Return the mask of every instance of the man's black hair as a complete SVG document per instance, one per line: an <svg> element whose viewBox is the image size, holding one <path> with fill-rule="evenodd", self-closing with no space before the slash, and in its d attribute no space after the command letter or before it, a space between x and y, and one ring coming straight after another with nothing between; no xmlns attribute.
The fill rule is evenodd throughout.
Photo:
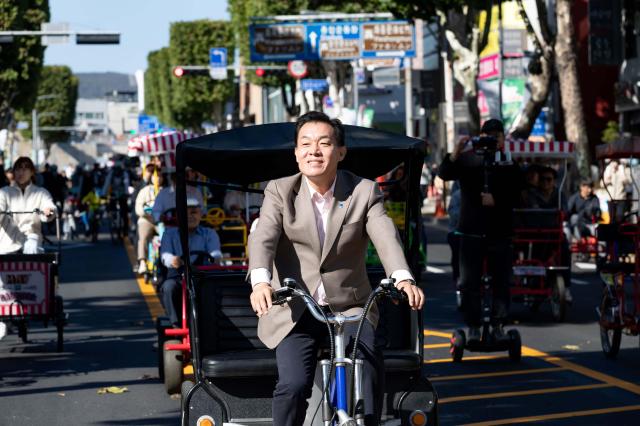
<svg viewBox="0 0 640 426"><path fill-rule="evenodd" d="M344 129L343 125L339 119L330 119L325 113L317 111L311 111L299 117L296 122L295 133L295 138L294 142L296 146L299 132L304 125L311 122L322 122L328 124L332 127L335 138L338 146L344 146L345 142Z"/></svg>
<svg viewBox="0 0 640 426"><path fill-rule="evenodd" d="M544 174L551 174L555 181L558 177L558 173L554 168L550 167L546 166L548 167L544 167L540 172L541 177L543 173Z"/></svg>
<svg viewBox="0 0 640 426"><path fill-rule="evenodd" d="M592 179L587 177L588 178L582 178L580 181L580 186L584 186L585 185L590 187L593 188L594 184L593 180Z"/></svg>
<svg viewBox="0 0 640 426"><path fill-rule="evenodd" d="M481 129L481 133L492 133L497 132L505 134L504 133L504 126L501 120L493 118L484 122Z"/></svg>

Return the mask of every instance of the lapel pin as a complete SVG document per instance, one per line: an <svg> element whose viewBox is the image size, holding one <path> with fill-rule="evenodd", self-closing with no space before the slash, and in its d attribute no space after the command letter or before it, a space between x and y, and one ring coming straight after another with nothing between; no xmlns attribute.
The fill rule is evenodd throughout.
<svg viewBox="0 0 640 426"><path fill-rule="evenodd" d="M339 202L339 208L343 208L344 207L344 203L343 202Z"/></svg>

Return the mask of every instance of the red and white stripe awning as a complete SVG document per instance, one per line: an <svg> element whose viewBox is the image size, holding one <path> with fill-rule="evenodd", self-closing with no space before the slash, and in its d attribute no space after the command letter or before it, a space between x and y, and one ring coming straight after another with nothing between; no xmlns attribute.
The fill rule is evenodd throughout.
<svg viewBox="0 0 640 426"><path fill-rule="evenodd" d="M170 152L175 152L177 144L191 137L184 132L180 131L166 131L168 132L155 133L153 134L137 136L128 141L128 151L130 156L135 156L143 154L154 155Z"/></svg>
<svg viewBox="0 0 640 426"><path fill-rule="evenodd" d="M567 159L574 159L576 154L575 151L575 143L567 141L535 142L524 140L514 140L513 139L505 141L505 151L511 152L513 158L544 158Z"/></svg>

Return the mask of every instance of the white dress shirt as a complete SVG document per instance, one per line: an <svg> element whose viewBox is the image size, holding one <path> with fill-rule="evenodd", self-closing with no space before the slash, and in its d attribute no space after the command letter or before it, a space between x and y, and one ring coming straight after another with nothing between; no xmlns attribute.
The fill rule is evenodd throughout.
<svg viewBox="0 0 640 426"><path fill-rule="evenodd" d="M334 192L336 180L334 180L329 190L322 195L312 187L307 178L303 177L304 181L308 187L315 217L316 227L318 233L321 249L322 250L324 243L327 227L329 212L334 201ZM265 268L257 268L251 271L251 285L254 286L262 282L271 283L271 273ZM322 280L312 296L320 305L327 305L326 300L326 294ZM411 273L406 270L396 270L390 276L398 283L405 280L413 280Z"/></svg>

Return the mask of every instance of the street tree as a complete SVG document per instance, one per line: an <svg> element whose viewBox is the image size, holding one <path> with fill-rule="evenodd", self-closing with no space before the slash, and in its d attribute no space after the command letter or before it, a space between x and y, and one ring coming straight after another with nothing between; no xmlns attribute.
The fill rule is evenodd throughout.
<svg viewBox="0 0 640 426"><path fill-rule="evenodd" d="M219 122L223 120L224 106L225 102L231 100L234 92L231 72L226 80L213 80L209 75L192 75L182 78L172 77L171 84L171 110L174 123L178 126L197 130L201 129L202 123L213 118ZM178 22L171 24L168 56L171 67L179 65L204 65L209 63L209 50L213 47L225 47L229 53L233 55L234 41L234 36L231 22L225 21L197 20L188 22Z"/></svg>
<svg viewBox="0 0 640 426"><path fill-rule="evenodd" d="M8 126L12 120L14 110L30 111L34 105L43 62L44 48L41 44L39 37L16 37L12 42L0 44L0 129ZM0 30L40 30L40 24L49 20L49 0L0 0Z"/></svg>
<svg viewBox="0 0 640 426"><path fill-rule="evenodd" d="M588 176L590 160L588 140L581 93L578 75L577 52L575 36L575 32L571 10L574 0L556 0L556 12L557 34L555 41L555 60L561 95L561 101L564 117L564 126L566 135L569 140L576 143L578 168L583 176Z"/></svg>
<svg viewBox="0 0 640 426"><path fill-rule="evenodd" d="M78 95L78 78L74 76L70 68L66 66L45 66L42 70L41 78L37 93L39 98L35 104L35 108L40 115L39 122L39 126L73 126L75 117L76 103ZM58 131L41 131L41 137L47 143L68 140L68 132Z"/></svg>
<svg viewBox="0 0 640 426"><path fill-rule="evenodd" d="M147 114L156 115L163 124L171 126L175 125L171 100L172 96L172 84L174 80L169 55L169 48L167 47L154 51L150 52L147 58L148 62L148 67L145 73L145 111Z"/></svg>
<svg viewBox="0 0 640 426"><path fill-rule="evenodd" d="M587 175L590 162L589 146L581 92L578 77L577 52L573 19L571 12L573 0L556 0L555 5L556 27L558 31L554 35L549 27L547 19L547 9L543 0L536 0L536 23L540 25L537 31L529 18L521 0L517 0L529 34L534 38L537 51L529 67L530 74L529 78L531 90L531 97L525 106L514 129L513 134L518 137L526 138L530 133L536 119L547 100L553 78L554 66L559 83L561 102L564 118L564 128L568 140L575 142L578 159L578 169L583 175Z"/></svg>

